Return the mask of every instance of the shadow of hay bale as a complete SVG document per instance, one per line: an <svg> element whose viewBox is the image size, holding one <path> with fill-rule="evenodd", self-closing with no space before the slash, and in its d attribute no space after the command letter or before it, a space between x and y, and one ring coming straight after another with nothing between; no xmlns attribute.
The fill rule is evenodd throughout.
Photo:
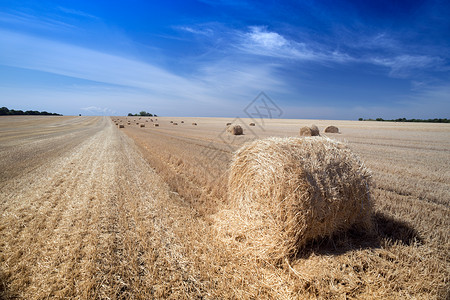
<svg viewBox="0 0 450 300"><path fill-rule="evenodd" d="M341 255L351 251L369 249L382 248L383 240L388 240L395 243L400 243L408 246L415 243L421 244L425 243L416 230L405 222L385 215L382 213L378 212L373 215L374 231L370 232L364 231L354 226L347 231L338 233L330 237L320 238L310 241L295 258L307 258L313 254L320 255Z"/></svg>
<svg viewBox="0 0 450 300"><path fill-rule="evenodd" d="M416 242L423 244L423 240L415 229L405 222L400 220L397 220L391 217L378 212L374 216L374 221L378 235L383 238L386 238L395 242L399 242L405 245L410 245Z"/></svg>

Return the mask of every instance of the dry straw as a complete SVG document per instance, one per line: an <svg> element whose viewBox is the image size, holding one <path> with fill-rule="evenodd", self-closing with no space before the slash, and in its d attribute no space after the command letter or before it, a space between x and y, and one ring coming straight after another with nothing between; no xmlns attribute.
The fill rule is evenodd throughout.
<svg viewBox="0 0 450 300"><path fill-rule="evenodd" d="M308 242L317 238L330 236L339 231L346 230L355 225L366 230L371 230L371 217L372 203L369 195L370 173L356 155L352 153L346 145L328 138L318 137L292 138L271 138L255 141L242 147L235 154L230 167L228 187L230 209L220 212L216 219L219 231L227 236L242 241L243 251L268 261L277 262L285 258L291 258L298 254Z"/></svg>
<svg viewBox="0 0 450 300"><path fill-rule="evenodd" d="M335 126L329 126L323 131L326 133L339 133L339 129Z"/></svg>
<svg viewBox="0 0 450 300"><path fill-rule="evenodd" d="M228 125L227 132L233 135L242 135L243 133L243 128L239 125L230 125L229 127Z"/></svg>

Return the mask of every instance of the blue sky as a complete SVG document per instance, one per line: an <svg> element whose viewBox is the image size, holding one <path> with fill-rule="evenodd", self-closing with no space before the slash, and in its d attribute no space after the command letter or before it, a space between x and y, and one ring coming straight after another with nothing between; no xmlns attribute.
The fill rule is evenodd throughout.
<svg viewBox="0 0 450 300"><path fill-rule="evenodd" d="M0 1L0 105L15 109L36 109L71 115L122 115L143 110L167 116L245 116L243 110L262 90L282 109L284 118L350 119L382 117L387 118L449 118L450 113L450 5L448 1L233 1L215 0L191 1L60 1Z"/></svg>

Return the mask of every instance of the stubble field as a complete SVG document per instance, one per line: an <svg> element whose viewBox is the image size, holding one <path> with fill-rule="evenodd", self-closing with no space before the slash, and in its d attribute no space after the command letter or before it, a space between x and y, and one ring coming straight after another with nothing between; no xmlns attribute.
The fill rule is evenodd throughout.
<svg viewBox="0 0 450 300"><path fill-rule="evenodd" d="M287 299L405 298L420 299L445 299L449 297L450 253L450 125L438 124L303 120L266 120L251 127L247 126L250 120L240 119L245 134L241 136L226 135L226 124L234 119L208 118L193 118L105 117L18 117L0 117L0 298L15 299L76 298L82 299L221 298L256 299L266 298ZM338 126L342 134L327 134L331 138L348 142L350 148L361 157L372 171L375 185L370 189L375 203L374 221L376 232L371 234L351 230L310 244L300 256L276 266L260 260L243 250L243 240L217 230L217 218L227 207L227 170L233 152L246 142L270 136L297 136L299 128L314 123L322 130L329 125ZM122 129L117 128L111 119L126 126Z"/></svg>

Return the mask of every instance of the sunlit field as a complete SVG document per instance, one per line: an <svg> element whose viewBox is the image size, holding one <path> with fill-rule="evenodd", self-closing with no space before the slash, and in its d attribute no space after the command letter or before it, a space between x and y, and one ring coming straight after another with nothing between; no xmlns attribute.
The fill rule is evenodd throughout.
<svg viewBox="0 0 450 300"><path fill-rule="evenodd" d="M49 298L108 299L198 298L217 299L448 299L450 268L450 124L274 119L259 120L223 118L7 116L0 119L0 299L45 299ZM228 185L229 166L234 152L247 142L268 137L297 137L301 127L316 124L322 135L348 144L372 172L371 197L374 203L373 232L352 229L309 242L299 254L276 264L259 258L245 249L245 241L221 230L218 221L229 208ZM227 123L239 123L245 133L237 136L226 133ZM338 126L340 134L325 134L323 130L330 125Z"/></svg>

